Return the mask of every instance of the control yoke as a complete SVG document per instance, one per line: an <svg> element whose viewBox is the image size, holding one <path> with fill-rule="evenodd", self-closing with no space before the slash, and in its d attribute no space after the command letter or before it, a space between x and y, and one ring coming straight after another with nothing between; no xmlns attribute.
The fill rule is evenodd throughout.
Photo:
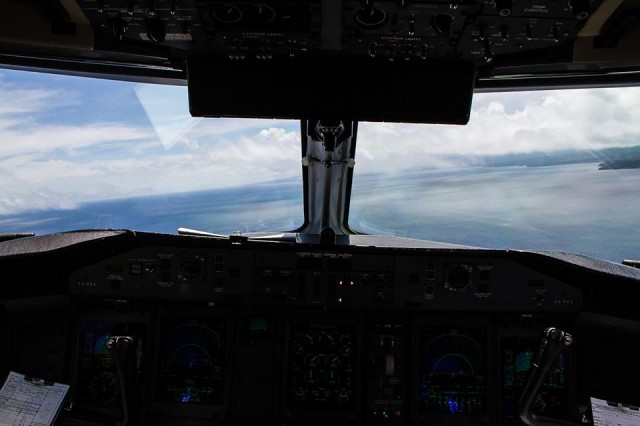
<svg viewBox="0 0 640 426"><path fill-rule="evenodd" d="M536 426L541 425L550 426L573 425L573 423L563 421L535 415L532 411L534 402L548 374L560 353L566 349L573 343L573 339L571 335L558 329L553 327L549 327L544 330L540 346L533 361L529 372L528 379L518 405L520 418L523 423L529 426Z"/></svg>
<svg viewBox="0 0 640 426"><path fill-rule="evenodd" d="M133 364L134 354L134 338L130 336L112 336L106 340L105 345L112 357L115 364L118 376L118 384L121 397L122 413L122 426L127 426L129 421L128 406L129 406L128 397L131 386L131 372Z"/></svg>

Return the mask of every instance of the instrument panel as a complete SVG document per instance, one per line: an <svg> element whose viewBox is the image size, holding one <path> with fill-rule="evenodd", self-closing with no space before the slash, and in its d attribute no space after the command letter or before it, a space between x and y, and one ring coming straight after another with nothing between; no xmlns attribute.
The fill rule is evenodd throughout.
<svg viewBox="0 0 640 426"><path fill-rule="evenodd" d="M454 255L443 251L429 254L360 248L279 250L250 249L238 243L218 249L156 246L141 247L75 270L70 276L69 291L81 300L104 301L120 300L144 306L143 312L155 312L142 328L139 319L115 325L114 333L126 329L152 347L139 351L149 355L137 365L150 364L146 380L134 379L135 384L145 383L153 397L141 405L154 408L140 416L148 420L194 418L245 424L281 421L294 424L410 424L415 418L424 423L488 424L497 419L503 424L513 424L514 410L536 339L550 318L571 316L581 307L581 290L509 259L470 252ZM563 392L569 388L570 363L563 358L560 373L547 385L538 405L540 412L567 415L570 405ZM111 415L117 418L120 404L116 380L102 381L101 394L109 395ZM94 401L75 400L75 410L104 414L106 410ZM497 331L513 320L522 321L522 327L496 342ZM88 370L80 357L77 383L96 379L95 368ZM489 360L502 356L504 369L498 371ZM95 353L93 358L109 372L112 367ZM79 328L80 343L90 338L86 329ZM503 314L509 321L495 317Z"/></svg>
<svg viewBox="0 0 640 426"><path fill-rule="evenodd" d="M158 359L158 371L156 383L156 399L160 402L166 402L180 404L195 404L222 405L224 400L225 372L226 357L223 351L223 343L226 332L226 325L220 321L205 319L188 319L167 317L162 320L160 333L161 339L157 353Z"/></svg>
<svg viewBox="0 0 640 426"><path fill-rule="evenodd" d="M146 378L133 380L146 386L150 397L143 402L142 419L156 421L186 418L244 424L287 422L293 424L412 424L417 420L425 424L515 424L515 408L541 332L550 323L569 320L581 308L581 290L506 257L480 252L424 252L362 248L294 248L267 250L236 243L217 248L143 246L87 265L70 273L69 290L80 301L91 301L102 307L115 302L124 311L135 309L151 317L136 317L111 326L113 333L129 330L147 345L136 365L149 364ZM567 396L576 364L568 357L562 357L535 405L540 413L567 418L574 407ZM88 371L81 356L75 379L79 384L96 377L94 368ZM102 391L118 407L117 380L104 383ZM77 398L74 409L101 414L97 403ZM100 320L87 329L85 325L78 329L80 343L88 339L91 329L104 324ZM95 353L93 358L108 371L109 365ZM107 334L91 339L94 349ZM82 353L86 344L81 343L76 350ZM96 316L92 308L86 315Z"/></svg>
<svg viewBox="0 0 640 426"><path fill-rule="evenodd" d="M97 297L142 298L157 300L201 301L230 303L237 302L294 307L324 306L350 308L363 308L375 306L381 309L411 309L481 311L577 312L583 302L580 290L545 274L501 256L486 255L470 252L454 256L445 252L438 252L428 256L399 251L397 255L373 250L286 250L208 249L157 247L143 247L107 259L72 272L68 288L72 294Z"/></svg>
<svg viewBox="0 0 640 426"><path fill-rule="evenodd" d="M605 275L588 275L565 260L492 250L396 248L361 246L312 246L302 244L190 238L121 234L91 241L101 248L86 257L86 242L14 259L15 266L37 264L44 267L19 270L39 272L49 265L72 265L66 274L66 295L41 298L48 308L32 308L27 322L0 331L16 350L4 358L15 371L32 371L46 378L71 384L70 398L60 418L61 424L91 425L106 421L134 424L236 424L509 425L518 424L517 406L544 329L554 325L574 335L577 344L558 358L534 403L536 414L579 423L588 413L589 396L619 395L621 400L634 400L635 386L611 377L638 375L632 366L635 352L608 351L611 342L622 348L622 341L605 337L613 322L596 314L601 297L594 298L593 283ZM36 341L49 342L47 351L22 351ZM114 341L130 342L116 350L108 344ZM12 324L11 309L5 308L5 323ZM608 287L619 284L609 275ZM634 334L631 328L615 336ZM25 242L11 243L16 250Z"/></svg>
<svg viewBox="0 0 640 426"><path fill-rule="evenodd" d="M499 404L504 424L513 425L519 424L517 413L517 399L514 397L522 393L527 378L527 374L539 345L539 341L536 336L513 336L501 337L500 365L502 366L500 398ZM537 413L546 417L555 418L562 418L566 413L566 408L569 404L571 384L570 369L572 353L561 353L543 385L542 389L535 401L535 408Z"/></svg>
<svg viewBox="0 0 640 426"><path fill-rule="evenodd" d="M421 61L435 58L462 59L489 65L497 57L572 43L588 18L600 4L600 0L565 0L554 2L539 0L514 1L510 0L449 1L433 0L349 0L330 2L314 0L252 2L248 1L184 0L80 0L79 4L98 35L98 48L126 51L138 48L140 42L153 46L165 46L198 54L217 54L239 62L249 59L268 60L279 57L313 56L321 52L346 53L352 56Z"/></svg>
<svg viewBox="0 0 640 426"><path fill-rule="evenodd" d="M223 422L245 424L286 422L292 424L415 424L417 418L421 424L515 424L514 410L534 353L539 343L537 336L549 321L556 323L567 318L541 315L533 317L514 315L499 317L488 315L461 317L455 315L390 312L384 315L371 311L353 311L314 309L276 311L225 307L203 307L198 305L170 306L147 304L145 311L157 312L152 316L121 312L140 308L120 306L117 313L97 306L82 313L88 317L79 321L76 366L72 388L77 388L69 418L81 415L83 419L122 419L122 405L119 380L114 367L114 359L104 348L105 341L113 335L131 335L136 343L124 380L134 390L127 396L129 417L143 423L177 424L189 418L199 424ZM567 394L576 385L574 375L577 366L570 355L559 359L536 402L537 413L568 419L577 407ZM508 337L496 337L508 325ZM501 362L492 364L497 353Z"/></svg>
<svg viewBox="0 0 640 426"><path fill-rule="evenodd" d="M293 408L346 408L354 406L355 394L355 334L352 326L345 324L309 323L311 324L290 324L290 338L288 348L288 364L287 405Z"/></svg>
<svg viewBox="0 0 640 426"><path fill-rule="evenodd" d="M77 372L77 379L75 388L77 405L89 412L115 418L122 415L121 399L122 397L119 385L120 378L113 358L106 346L107 340L112 336L127 335L134 339L135 345L133 359L129 366L128 376L134 387L139 391L144 379L144 365L147 361L146 349L148 332L145 322L123 322L106 319L92 319L86 318L80 323L78 333L79 337L77 353L78 357Z"/></svg>
<svg viewBox="0 0 640 426"><path fill-rule="evenodd" d="M450 327L421 327L420 332L420 374L419 397L421 411L427 413L439 413L475 415L485 413L487 408L486 394L487 382L487 340L486 329L468 327L460 328Z"/></svg>

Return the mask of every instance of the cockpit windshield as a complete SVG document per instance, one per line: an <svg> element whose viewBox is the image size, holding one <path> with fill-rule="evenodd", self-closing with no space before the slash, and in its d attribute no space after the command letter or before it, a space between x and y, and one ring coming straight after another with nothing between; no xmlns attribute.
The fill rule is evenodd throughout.
<svg viewBox="0 0 640 426"><path fill-rule="evenodd" d="M483 247L568 251L618 262L624 259L637 257L640 252L640 121L640 87L475 94L469 125L461 126L361 123L358 136L357 177L354 181L350 220L351 227L367 233L395 235Z"/></svg>
<svg viewBox="0 0 640 426"><path fill-rule="evenodd" d="M0 97L5 100L0 107L0 232L32 232L42 234L75 229L117 228L174 233L180 226L215 233L291 231L304 223L299 121L193 118L188 114L187 87L142 84L5 70L0 73ZM395 235L483 247L570 251L614 261L637 257L640 250L640 129L640 87L476 94L468 126L359 123L349 224L353 230L365 233Z"/></svg>
<svg viewBox="0 0 640 426"><path fill-rule="evenodd" d="M0 232L33 232L40 234L76 229L119 228L171 233L182 227L220 233L284 230L296 229L303 223L299 121L226 119L214 120L194 119L188 113L187 87L144 84L2 70L0 80L0 98L5 100L0 108L0 161L2 193L0 197Z"/></svg>

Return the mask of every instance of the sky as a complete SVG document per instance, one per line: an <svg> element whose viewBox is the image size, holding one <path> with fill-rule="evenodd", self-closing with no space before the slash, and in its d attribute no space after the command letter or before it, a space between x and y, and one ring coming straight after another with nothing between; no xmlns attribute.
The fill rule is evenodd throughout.
<svg viewBox="0 0 640 426"><path fill-rule="evenodd" d="M7 70L0 71L0 215L40 209L69 209L85 201L228 187L300 176L300 126L298 121L193 118L188 114L187 87L151 85ZM475 94L470 123L466 126L360 123L356 160L356 173L398 173L416 170L473 166L484 156L575 149L598 149L616 146L640 146L640 88L483 94Z"/></svg>

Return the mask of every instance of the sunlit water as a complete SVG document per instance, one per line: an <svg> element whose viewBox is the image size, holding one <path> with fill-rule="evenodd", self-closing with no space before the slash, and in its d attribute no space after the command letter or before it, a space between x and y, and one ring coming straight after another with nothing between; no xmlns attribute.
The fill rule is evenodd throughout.
<svg viewBox="0 0 640 426"><path fill-rule="evenodd" d="M532 168L522 167L471 168L452 170L433 170L410 174L355 176L349 224L355 229L372 234L387 234L493 248L513 248L569 251L619 262L626 258L640 258L640 169L599 171L596 163ZM85 203L72 210L39 211L0 216L0 232L34 232L41 234L73 229L122 228L159 232L175 233L178 227L186 227L218 233L293 230L303 222L301 179L294 179L259 186Z"/></svg>
<svg viewBox="0 0 640 426"><path fill-rule="evenodd" d="M640 258L640 169L624 170L598 170L598 163L530 168L522 167L476 168L430 171L395 177L381 176L360 177L354 184L350 223L355 228L371 234L388 234L493 248L512 248L569 251L619 262L623 258Z"/></svg>

